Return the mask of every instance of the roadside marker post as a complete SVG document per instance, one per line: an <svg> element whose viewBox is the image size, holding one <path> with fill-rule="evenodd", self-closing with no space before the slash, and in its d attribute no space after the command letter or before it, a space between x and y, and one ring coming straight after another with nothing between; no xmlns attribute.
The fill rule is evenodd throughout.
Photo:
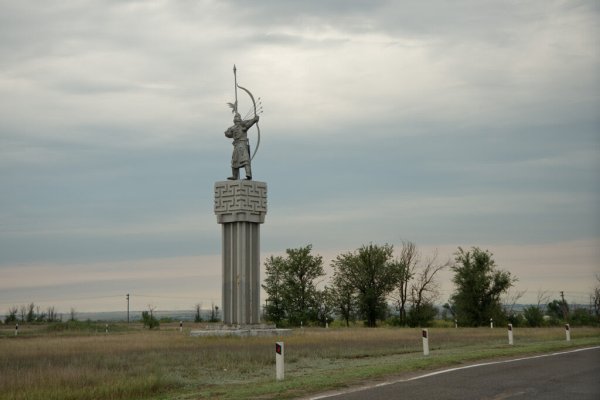
<svg viewBox="0 0 600 400"><path fill-rule="evenodd" d="M423 348L423 352L424 356L428 356L429 354L428 332L428 329L422 329L422 334Z"/></svg>
<svg viewBox="0 0 600 400"><path fill-rule="evenodd" d="M494 319L490 318L490 327L492 330L494 326L493 325L493 320Z"/></svg>
<svg viewBox="0 0 600 400"><path fill-rule="evenodd" d="M108 324L105 324L105 333L108 334Z"/></svg>
<svg viewBox="0 0 600 400"><path fill-rule="evenodd" d="M183 321L180 321L179 327L179 331L182 332L183 328Z"/></svg>
<svg viewBox="0 0 600 400"><path fill-rule="evenodd" d="M570 326L569 324L565 324L565 331L566 337L566 341L570 341L571 340L570 333Z"/></svg>
<svg viewBox="0 0 600 400"><path fill-rule="evenodd" d="M513 345L514 344L513 339L513 328L512 324L509 323L508 326L508 341L509 345Z"/></svg>
<svg viewBox="0 0 600 400"><path fill-rule="evenodd" d="M280 381L284 379L284 342L276 342L275 350L276 352L276 380Z"/></svg>
<svg viewBox="0 0 600 400"><path fill-rule="evenodd" d="M458 324L457 319L454 320L455 324L455 328L458 328Z"/></svg>
<svg viewBox="0 0 600 400"><path fill-rule="evenodd" d="M19 325L20 324L16 323L15 330L15 336L18 336L18 333Z"/></svg>

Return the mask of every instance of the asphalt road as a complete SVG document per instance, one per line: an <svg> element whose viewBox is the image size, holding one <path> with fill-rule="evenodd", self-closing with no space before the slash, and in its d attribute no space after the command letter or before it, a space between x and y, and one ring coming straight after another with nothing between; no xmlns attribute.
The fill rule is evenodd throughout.
<svg viewBox="0 0 600 400"><path fill-rule="evenodd" d="M426 400L471 399L561 399L581 399L600 400L600 347L584 350L512 360L507 360L491 363L485 363L426 374L373 387L329 396L318 396L312 397L330 400L395 399Z"/></svg>

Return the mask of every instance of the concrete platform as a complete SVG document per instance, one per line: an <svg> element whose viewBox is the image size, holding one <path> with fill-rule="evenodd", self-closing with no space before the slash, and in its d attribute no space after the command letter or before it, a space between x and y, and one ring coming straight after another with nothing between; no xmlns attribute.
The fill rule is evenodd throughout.
<svg viewBox="0 0 600 400"><path fill-rule="evenodd" d="M276 336L286 336L292 334L292 329L283 329L277 328L273 325L252 325L236 326L222 325L220 326L208 326L204 329L191 331L190 336L200 337L219 336L257 337Z"/></svg>

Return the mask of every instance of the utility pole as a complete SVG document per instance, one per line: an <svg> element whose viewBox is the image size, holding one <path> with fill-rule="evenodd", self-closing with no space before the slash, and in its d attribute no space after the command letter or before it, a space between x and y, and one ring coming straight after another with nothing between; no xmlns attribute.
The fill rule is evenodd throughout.
<svg viewBox="0 0 600 400"><path fill-rule="evenodd" d="M129 292L126 296L127 304L127 322L129 325L130 319L130 297Z"/></svg>
<svg viewBox="0 0 600 400"><path fill-rule="evenodd" d="M562 301L561 306L563 314L563 317L565 321L567 320L568 312L567 305L565 301L564 295L564 291L560 291L560 293Z"/></svg>

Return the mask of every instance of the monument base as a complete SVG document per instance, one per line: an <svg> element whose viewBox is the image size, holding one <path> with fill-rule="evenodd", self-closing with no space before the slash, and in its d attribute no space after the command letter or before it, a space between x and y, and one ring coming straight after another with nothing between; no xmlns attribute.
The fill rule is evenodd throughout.
<svg viewBox="0 0 600 400"><path fill-rule="evenodd" d="M257 324L251 325L227 325L207 326L203 329L199 330L194 330L190 332L190 336L200 337L217 336L259 337L272 336L284 336L292 334L292 329L284 329L276 328L275 325Z"/></svg>

